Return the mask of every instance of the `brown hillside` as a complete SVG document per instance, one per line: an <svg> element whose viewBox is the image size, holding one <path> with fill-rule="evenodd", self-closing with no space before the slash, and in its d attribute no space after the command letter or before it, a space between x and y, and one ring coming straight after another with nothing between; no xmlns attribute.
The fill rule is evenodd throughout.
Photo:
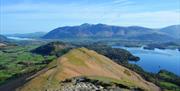
<svg viewBox="0 0 180 91"><path fill-rule="evenodd" d="M89 50L85 48L77 48L79 49L74 49L69 52L61 57L56 61L52 62L54 63L49 64L49 67L54 67L36 77L30 81L21 88L18 90L23 91L43 91L47 89L51 89L56 88L59 86L59 82L60 82L68 78L70 78L80 76L84 76L88 77L92 79L96 79L108 82L113 82L117 83L122 84L131 88L136 87L138 87L148 91L159 91L159 87L158 87L151 83L144 80L141 76L134 72L124 67L117 64L108 58L97 53L95 51ZM56 65L56 67L53 66Z"/></svg>

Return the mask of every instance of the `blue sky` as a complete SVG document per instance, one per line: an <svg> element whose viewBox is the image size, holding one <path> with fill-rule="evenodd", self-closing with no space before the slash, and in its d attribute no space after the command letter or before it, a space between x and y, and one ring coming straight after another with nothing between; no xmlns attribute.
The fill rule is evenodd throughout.
<svg viewBox="0 0 180 91"><path fill-rule="evenodd" d="M113 25L126 26L134 26L134 25L147 27L154 28L159 28L167 26L176 24L180 24L180 0L0 0L0 34L19 33L27 33L41 31L47 32L55 28L68 25L79 25L83 23L90 23L94 24L101 23Z"/></svg>

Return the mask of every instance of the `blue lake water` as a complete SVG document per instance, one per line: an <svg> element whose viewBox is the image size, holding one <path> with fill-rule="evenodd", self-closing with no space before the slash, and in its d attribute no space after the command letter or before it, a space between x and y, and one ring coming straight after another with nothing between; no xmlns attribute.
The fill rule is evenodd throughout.
<svg viewBox="0 0 180 91"><path fill-rule="evenodd" d="M14 37L8 37L6 38L17 40L34 40L36 39L26 38Z"/></svg>
<svg viewBox="0 0 180 91"><path fill-rule="evenodd" d="M157 73L160 69L165 69L178 75L180 75L180 52L177 50L166 49L164 50L159 49L151 50L143 49L142 47L136 48L132 48L117 46L113 46L113 48L120 48L125 49L129 51L134 55L140 57L140 61L136 62L129 62L132 63L136 64L142 67L145 71Z"/></svg>

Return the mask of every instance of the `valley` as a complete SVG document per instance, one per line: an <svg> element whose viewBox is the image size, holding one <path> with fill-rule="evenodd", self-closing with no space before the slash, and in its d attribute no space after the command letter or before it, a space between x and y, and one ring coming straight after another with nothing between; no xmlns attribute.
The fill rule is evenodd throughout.
<svg viewBox="0 0 180 91"><path fill-rule="evenodd" d="M0 91L180 91L180 0L0 0Z"/></svg>
<svg viewBox="0 0 180 91"><path fill-rule="evenodd" d="M136 89L144 89L148 90L150 88L145 86L141 87L138 86L139 82L140 81L136 82L134 76L138 75L132 71L135 71L143 77L137 79L145 79L156 84L164 89L173 89L165 85L161 85L158 83L154 82L159 76L155 74L149 73L145 71L138 68L139 66L134 65L130 64L128 60L134 61L135 62L142 58L140 58L123 49L115 49L107 45L101 44L100 43L96 44L83 44L75 43L75 44L59 42L51 42L44 45L44 44L38 45L40 44L33 44L28 46L18 45L14 46L10 45L1 48L1 58L5 62L1 61L2 68L1 71L1 78L1 84L0 89L4 89L8 86L13 86L12 84L10 85L9 84L14 82L16 82L19 78L21 82L25 82L25 86L21 87L23 85L15 85L15 88L21 88L27 90L21 90L19 91L32 91L32 89L30 90L29 87L31 88L33 87L38 91L42 91L39 89L42 89L40 85L42 83L46 84L49 88L52 84L52 89L58 89L60 85L59 82L76 77L80 76L90 78L94 78L94 80L98 80L107 83L109 87L107 88L102 86L103 88L110 89L127 89L131 90ZM174 76L172 81L167 80L170 78L165 79L162 77L158 78L160 83L162 84L166 83L171 84L174 89L178 89L178 76ZM113 70L114 69L119 69L120 65L129 68L132 72L128 70L123 71ZM122 74L131 75L134 79L133 83L126 76L124 79ZM13 63L10 58L16 55L21 55ZM115 63L108 62L104 61L95 61L98 60L109 60L112 59ZM76 84L89 84L93 85L94 83L84 82ZM71 85L72 89L78 88L75 85ZM108 59L99 55L101 54L111 59ZM7 65L6 62L10 62L10 60L12 64ZM33 83L39 84L37 88ZM37 71L42 70L40 74L35 72L39 72ZM110 68L116 66L119 68L112 68ZM115 75L121 74L120 77ZM45 80L46 76L49 80ZM113 86L111 83L117 84ZM27 75L32 73L32 75L26 76ZM149 77L153 75L156 77ZM117 80L121 78L123 80ZM72 84L71 82L66 84ZM137 86L139 88L133 88ZM61 65L59 68L58 64ZM23 55L26 56L27 57L23 57ZM108 82L106 80L109 78ZM83 89L88 89L87 87ZM85 60L87 60L87 64ZM5 67L2 65L6 65ZM11 69L15 69L11 71ZM49 83L50 80L51 85ZM109 65L114 64L111 66ZM68 67L64 68L61 67ZM4 56L7 55L7 57ZM97 65L97 67L94 66ZM176 81L173 80L176 79ZM151 87L154 88L154 86ZM144 80L142 83L143 84Z"/></svg>

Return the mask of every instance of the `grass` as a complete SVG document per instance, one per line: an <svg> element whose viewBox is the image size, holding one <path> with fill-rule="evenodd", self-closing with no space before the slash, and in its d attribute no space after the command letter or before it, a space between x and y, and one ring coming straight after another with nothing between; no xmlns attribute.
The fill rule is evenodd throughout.
<svg viewBox="0 0 180 91"><path fill-rule="evenodd" d="M39 64L41 63L45 60L50 60L54 58L53 56L49 56L45 57L41 55L31 53L30 50L31 50L37 47L38 46L11 46L9 47L5 47L7 48L0 49L0 61L1 59L0 64L0 84L2 84L8 80L10 78L17 74L22 74L37 70L38 70L46 66L46 64ZM32 63L32 65L28 65L18 64L21 62L28 62Z"/></svg>
<svg viewBox="0 0 180 91"><path fill-rule="evenodd" d="M166 71L162 72L162 71L158 74L161 78L168 79L172 79L177 77L175 75L170 73Z"/></svg>
<svg viewBox="0 0 180 91"><path fill-rule="evenodd" d="M129 71L125 69L124 72L126 75L131 76L130 72Z"/></svg>
<svg viewBox="0 0 180 91"><path fill-rule="evenodd" d="M161 81L160 83L159 81L159 85L164 89L170 91L180 91L180 87L175 84L169 82L165 82Z"/></svg>
<svg viewBox="0 0 180 91"><path fill-rule="evenodd" d="M87 61L83 59L87 57L86 56L84 53L82 57L82 54L80 57L79 54L81 54L81 51L77 50L73 50L71 51L67 54L65 55L68 59L69 62L75 65L80 66L86 66L85 62L83 61Z"/></svg>
<svg viewBox="0 0 180 91"><path fill-rule="evenodd" d="M128 82L125 80L120 80L113 78L100 76L88 76L89 79L97 80L101 81L105 83L109 83L107 84L111 83L115 83L124 85L130 88L134 87L135 86L132 82Z"/></svg>
<svg viewBox="0 0 180 91"><path fill-rule="evenodd" d="M120 80L108 77L96 76L89 76L88 78L96 80L98 80L102 81L106 83L114 82L115 83L121 83L121 81Z"/></svg>

